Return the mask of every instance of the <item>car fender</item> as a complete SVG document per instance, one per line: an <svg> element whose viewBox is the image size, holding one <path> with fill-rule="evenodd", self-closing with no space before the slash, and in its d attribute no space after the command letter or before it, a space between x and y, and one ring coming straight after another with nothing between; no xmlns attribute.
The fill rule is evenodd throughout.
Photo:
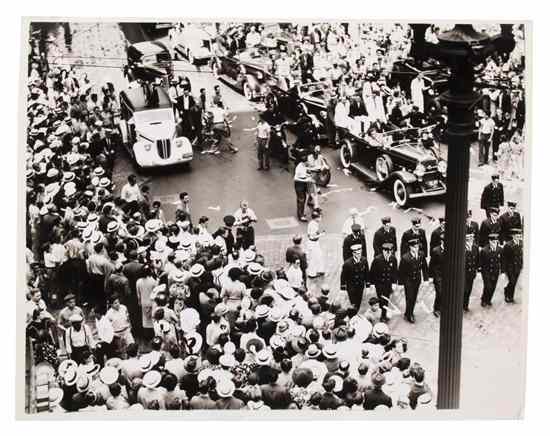
<svg viewBox="0 0 550 436"><path fill-rule="evenodd" d="M147 141L138 141L133 144L132 148L136 162L140 165L143 166L149 165L153 151L154 144ZM146 143L152 147L148 152L145 148Z"/></svg>
<svg viewBox="0 0 550 436"><path fill-rule="evenodd" d="M417 177L413 174L410 172L406 170L397 170L399 171L394 171L388 179L388 183L389 182L393 183L397 177L398 178L400 179L406 184L411 184L416 182L417 181Z"/></svg>
<svg viewBox="0 0 550 436"><path fill-rule="evenodd" d="M125 144L128 142L128 131L127 122L124 120L120 120L118 123L118 127L120 132L121 137L121 141L124 145Z"/></svg>
<svg viewBox="0 0 550 436"><path fill-rule="evenodd" d="M191 143L187 137L182 136L175 139L183 144L181 146L176 148L176 150L180 150L179 153L180 155L193 154L193 151Z"/></svg>

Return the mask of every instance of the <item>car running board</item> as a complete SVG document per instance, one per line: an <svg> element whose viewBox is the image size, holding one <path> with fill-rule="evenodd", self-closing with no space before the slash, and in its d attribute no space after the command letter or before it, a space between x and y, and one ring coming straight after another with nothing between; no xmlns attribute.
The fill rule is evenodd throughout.
<svg viewBox="0 0 550 436"><path fill-rule="evenodd" d="M354 162L349 166L355 170L359 172L370 179L374 181L378 181L377 175L375 171L358 162Z"/></svg>

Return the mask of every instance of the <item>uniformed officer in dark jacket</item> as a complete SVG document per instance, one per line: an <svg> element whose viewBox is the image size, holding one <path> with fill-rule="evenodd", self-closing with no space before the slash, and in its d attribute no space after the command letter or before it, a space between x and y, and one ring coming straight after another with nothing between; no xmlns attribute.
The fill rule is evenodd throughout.
<svg viewBox="0 0 550 436"><path fill-rule="evenodd" d="M352 256L343 263L340 280L341 289L347 292L350 302L358 311L361 306L364 289L369 283L369 271L368 260L361 255L362 248L361 244L356 244L351 247L352 252Z"/></svg>
<svg viewBox="0 0 550 436"><path fill-rule="evenodd" d="M353 245L360 244L362 248L361 255L366 258L367 256L366 243L365 236L359 224L353 224L351 227L352 233L346 236L343 241L343 250L342 248L343 256L343 261L345 261L351 257L352 257L352 253L351 248Z"/></svg>
<svg viewBox="0 0 550 436"><path fill-rule="evenodd" d="M391 218L388 216L381 218L382 225L374 234L373 238L373 242L374 256L382 254L382 248L384 243L391 243L397 253L397 246L396 229L391 224Z"/></svg>
<svg viewBox="0 0 550 436"><path fill-rule="evenodd" d="M516 209L517 204L516 202L508 201L507 204L508 208L499 218L500 223L501 227L501 243L507 242L512 240L512 229L522 229L522 218L520 214Z"/></svg>
<svg viewBox="0 0 550 436"><path fill-rule="evenodd" d="M429 256L427 240L425 230L421 228L421 221L420 217L415 217L411 219L412 227L404 232L401 239L401 254L402 256L409 251L409 241L412 239L417 239L420 245L420 249L426 257Z"/></svg>
<svg viewBox="0 0 550 436"><path fill-rule="evenodd" d="M467 230L466 236L465 253L465 288L463 308L465 312L469 312L469 302L474 280L479 270L479 249L475 241L475 236L473 232Z"/></svg>
<svg viewBox="0 0 550 436"><path fill-rule="evenodd" d="M499 236L497 233L489 234L489 243L481 250L479 258L482 277L484 286L481 301L481 307L492 306L492 299L501 270L502 264L502 250L498 244Z"/></svg>
<svg viewBox="0 0 550 436"><path fill-rule="evenodd" d="M481 196L481 200L480 204L481 208L485 210L488 218L490 213L489 209L494 207L499 208L504 205L504 195L503 186L500 182L498 173L492 176L492 182L485 186Z"/></svg>
<svg viewBox="0 0 550 436"><path fill-rule="evenodd" d="M394 245L390 242L386 242L382 244L382 253L374 257L370 271L370 278L371 282L375 287L382 313L380 320L382 322L388 322L386 307L387 307L387 299L389 299L391 294L393 285L396 285L398 281L398 263L396 258L392 251Z"/></svg>
<svg viewBox="0 0 550 436"><path fill-rule="evenodd" d="M481 223L479 235L479 246L484 247L488 244L489 240L488 238L490 234L499 234L499 241L501 238L501 224L498 218L498 208L490 208L489 213L490 213L489 218L486 219Z"/></svg>
<svg viewBox="0 0 550 436"><path fill-rule="evenodd" d="M439 218L439 223L440 223L438 227L432 231L430 239L430 250L429 254L431 255L432 251L437 247L440 246L441 236L443 232L444 234L445 224L445 219L446 218L443 217Z"/></svg>
<svg viewBox="0 0 550 436"><path fill-rule="evenodd" d="M507 276L508 282L504 289L505 299L506 303L515 303L514 299L515 287L523 266L523 251L521 241L521 234L522 230L520 228L511 229L512 240L507 242L504 246L502 252L502 270Z"/></svg>
<svg viewBox="0 0 550 436"><path fill-rule="evenodd" d="M479 243L479 224L475 221L472 218L472 210L469 210L466 219L466 234L471 233L472 233L474 238L474 242L477 246Z"/></svg>
<svg viewBox="0 0 550 436"><path fill-rule="evenodd" d="M439 236L439 245L433 248L431 253L429 267L429 275L433 280L435 294L435 298L433 308L433 315L439 318L440 314L441 294L442 290L443 272L445 254L444 243L444 233L442 232Z"/></svg>
<svg viewBox="0 0 550 436"><path fill-rule="evenodd" d="M414 312L414 308L416 303L419 287L423 278L426 282L428 278L428 271L426 259L423 252L419 249L419 243L418 239L412 239L408 241L410 251L402 255L399 267L399 281L404 287L406 299L406 304L405 319L411 323L415 323Z"/></svg>

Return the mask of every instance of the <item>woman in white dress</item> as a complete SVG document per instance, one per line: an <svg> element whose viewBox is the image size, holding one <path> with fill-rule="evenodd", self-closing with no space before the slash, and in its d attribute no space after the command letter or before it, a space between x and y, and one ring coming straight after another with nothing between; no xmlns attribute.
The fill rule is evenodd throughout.
<svg viewBox="0 0 550 436"><path fill-rule="evenodd" d="M325 273L325 268L323 254L319 240L326 232L321 231L319 226L321 219L321 213L317 211L312 211L312 220L308 223L307 232L308 238L306 255L308 262L307 274L309 278L314 278Z"/></svg>

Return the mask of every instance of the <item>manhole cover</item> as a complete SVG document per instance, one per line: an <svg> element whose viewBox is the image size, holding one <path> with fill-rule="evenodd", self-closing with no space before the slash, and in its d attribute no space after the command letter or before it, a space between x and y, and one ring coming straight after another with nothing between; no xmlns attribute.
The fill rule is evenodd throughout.
<svg viewBox="0 0 550 436"><path fill-rule="evenodd" d="M271 230L276 230L289 228L296 227L299 225L298 221L293 217L281 217L283 218L266 219L267 222Z"/></svg>

